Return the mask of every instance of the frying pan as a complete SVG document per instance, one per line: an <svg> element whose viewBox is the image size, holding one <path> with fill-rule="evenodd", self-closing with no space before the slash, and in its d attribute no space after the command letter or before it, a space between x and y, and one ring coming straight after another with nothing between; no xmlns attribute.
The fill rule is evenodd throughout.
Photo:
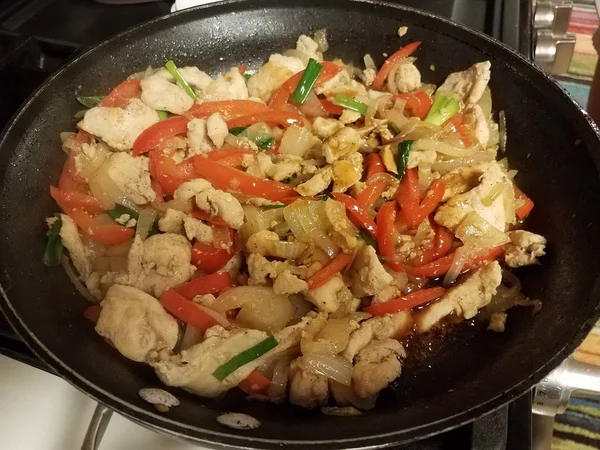
<svg viewBox="0 0 600 450"><path fill-rule="evenodd" d="M321 0L261 0L243 1L235 0L181 12L143 24L103 43L70 62L35 92L5 130L0 146L0 264L3 292L0 307L25 342L55 371L79 389L123 415L146 426L215 447L259 448L371 448L418 439L466 423L524 394L577 346L599 313L600 236L598 230L600 214L599 141L597 128L571 98L544 73L498 42L446 20L406 8L375 1ZM544 300L543 310L534 318L529 307L510 310L506 333L487 333L483 324L466 325L433 340L432 351L421 352L419 363L408 361L402 376L382 393L377 408L359 417L338 418L283 405L245 401L240 392L232 392L220 401L205 400L173 388L183 404L162 416L137 396L141 388L159 385L150 367L128 361L104 342L82 316L87 302L77 294L61 268L43 267L45 218L58 209L48 194L48 186L57 180L64 159L60 146L58 132L74 128L73 116L81 107L75 102L75 93L96 94L106 92L129 74L170 60L201 67L213 75L235 65L260 66L269 54L292 47L298 35L327 27L330 38L329 58L337 57L359 65L365 52L373 55L378 63L404 43L422 39L416 63L425 81L440 84L447 74L486 59L492 62L491 86L495 113L504 109L508 123L508 158L519 173L516 180L536 203L527 227L546 236L550 244L542 265L520 270L526 295ZM263 426L251 432L235 432L218 425L216 416L227 411L243 412L258 418ZM408 35L401 40L395 34L401 24L409 27Z"/></svg>

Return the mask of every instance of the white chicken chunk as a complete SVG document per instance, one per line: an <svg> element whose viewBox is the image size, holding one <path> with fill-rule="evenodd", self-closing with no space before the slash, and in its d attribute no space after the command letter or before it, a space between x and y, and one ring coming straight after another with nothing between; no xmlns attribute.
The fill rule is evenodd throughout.
<svg viewBox="0 0 600 450"><path fill-rule="evenodd" d="M464 113L464 123L469 125L473 128L475 136L478 140L484 149L486 148L490 138L490 131L487 120L480 106L478 105L474 105Z"/></svg>
<svg viewBox="0 0 600 450"><path fill-rule="evenodd" d="M400 340L410 333L413 323L412 314L408 311L401 311L393 314L387 314L383 316L374 317L362 322L357 330L353 331L342 354L346 358L351 361L366 346L373 340L385 340L391 338Z"/></svg>
<svg viewBox="0 0 600 450"><path fill-rule="evenodd" d="M272 94L286 81L294 74L289 68L274 61L269 61L260 68L248 81L248 91L250 96L259 98L267 103L271 98Z"/></svg>
<svg viewBox="0 0 600 450"><path fill-rule="evenodd" d="M392 283L393 279L391 275L387 272L380 261L374 248L370 245L366 245L358 252L352 265L350 275L352 282L351 288L354 295L358 297L373 295L387 286Z"/></svg>
<svg viewBox="0 0 600 450"><path fill-rule="evenodd" d="M146 129L158 122L159 118L155 110L146 105L140 99L132 98L125 108L118 108L97 106L92 108L87 111L82 121L77 124L79 128L91 134L100 138L110 146L117 150L123 151L130 150L138 136Z"/></svg>
<svg viewBox="0 0 600 450"><path fill-rule="evenodd" d="M334 97L339 94L361 99L369 98L367 90L363 84L351 78L349 74L346 70L342 70L333 77L315 88L315 93L319 95L323 94L329 98Z"/></svg>
<svg viewBox="0 0 600 450"><path fill-rule="evenodd" d="M266 178L273 164L271 157L265 153L258 153L254 155L250 155L250 162L247 166L246 174L247 173L258 178Z"/></svg>
<svg viewBox="0 0 600 450"><path fill-rule="evenodd" d="M196 195L202 192L207 190L212 189L211 183L201 178L198 178L193 180L182 183L175 191L173 195L174 199L183 202L187 201L191 199Z"/></svg>
<svg viewBox="0 0 600 450"><path fill-rule="evenodd" d="M286 56L279 54L272 54L269 58L269 62L272 62L278 65L286 68L290 70L293 75L305 69L306 65L301 59L296 57L290 56Z"/></svg>
<svg viewBox="0 0 600 450"><path fill-rule="evenodd" d="M491 300L502 280L501 268L498 262L494 261L480 268L468 275L463 281L447 290L440 299L416 313L414 317L415 323L415 328L418 333L423 333L428 331L442 319L452 314L464 319L469 319L475 316L479 309L487 305Z"/></svg>
<svg viewBox="0 0 600 450"><path fill-rule="evenodd" d="M213 216L218 216L230 227L237 230L243 225L244 219L244 212L240 203L233 195L223 191L214 189L209 189L199 193L195 197L197 207Z"/></svg>
<svg viewBox="0 0 600 450"><path fill-rule="evenodd" d="M303 160L301 156L291 155L280 155L276 158L276 162L272 164L268 171L268 176L277 181L281 181L294 176L302 171L301 161Z"/></svg>
<svg viewBox="0 0 600 450"><path fill-rule="evenodd" d="M103 301L100 315L95 328L98 333L111 342L118 351L126 357L136 362L145 362L150 351L173 350L178 338L179 329L176 319L166 312L157 299L131 286L114 285L109 288Z"/></svg>
<svg viewBox="0 0 600 450"><path fill-rule="evenodd" d="M291 403L306 408L311 409L326 404L329 397L329 391L328 378L324 376L305 371L300 368L293 361L290 373L290 381L289 398Z"/></svg>
<svg viewBox="0 0 600 450"><path fill-rule="evenodd" d="M272 231L266 230L262 230L253 234L247 239L246 244L246 249L248 253L254 253L263 256L274 256L270 253L272 253L273 244L279 241L279 235Z"/></svg>
<svg viewBox="0 0 600 450"><path fill-rule="evenodd" d="M474 188L479 184L479 180L484 171L490 166L489 162L475 166L463 166L453 170L443 175L441 179L445 182L446 186L442 201L444 202L456 195L464 193Z"/></svg>
<svg viewBox="0 0 600 450"><path fill-rule="evenodd" d="M294 275L288 270L286 270L277 276L273 284L273 290L275 294L287 294L287 295L300 293L308 290L308 283Z"/></svg>
<svg viewBox="0 0 600 450"><path fill-rule="evenodd" d="M76 224L68 215L62 214L60 216L62 222L59 234L63 244L69 252L69 255L73 265L83 280L87 279L91 272L91 263L88 257L85 247L83 243Z"/></svg>
<svg viewBox="0 0 600 450"><path fill-rule="evenodd" d="M547 243L546 239L542 236L537 234L522 230L517 230L508 233L511 242L506 245L504 258L507 265L512 268L528 265L536 264L539 262L537 258L545 255L545 247Z"/></svg>
<svg viewBox="0 0 600 450"><path fill-rule="evenodd" d="M454 196L446 203L439 207L433 219L439 224L455 231L467 214L474 211L482 218L494 227L504 232L506 228L506 224L513 221L514 217L507 217L504 202L504 195L514 196L513 184L497 162L494 162L484 171L480 178L480 184L467 192ZM490 193L499 184L504 184L503 191L493 199L489 205L484 204L483 200L488 200L487 198Z"/></svg>
<svg viewBox="0 0 600 450"><path fill-rule="evenodd" d="M295 189L299 194L305 197L308 196L313 196L325 190L331 184L333 173L331 166L326 166L318 171L316 174L307 181L298 185Z"/></svg>
<svg viewBox="0 0 600 450"><path fill-rule="evenodd" d="M212 151L213 149L207 134L207 123L206 119L194 118L188 122L187 127L188 131L187 134L190 151L190 155L195 155Z"/></svg>
<svg viewBox="0 0 600 450"><path fill-rule="evenodd" d="M505 331L507 316L507 314L502 312L496 312L491 314L489 321L489 324L487 330L496 332L501 333Z"/></svg>
<svg viewBox="0 0 600 450"><path fill-rule="evenodd" d="M323 140L327 139L332 136L338 131L345 126L339 121L335 119L331 118L316 117L312 124L312 129L315 134L318 138Z"/></svg>
<svg viewBox="0 0 600 450"><path fill-rule="evenodd" d="M348 154L359 150L361 143L361 138L359 134L355 129L348 127L344 127L338 131L325 142L322 147L323 155L328 163L330 164Z"/></svg>
<svg viewBox="0 0 600 450"><path fill-rule="evenodd" d="M350 302L353 298L340 275L332 278L323 285L315 289L310 290L305 293L305 296L307 300L315 305L320 311L329 313L334 312L344 303Z"/></svg>
<svg viewBox="0 0 600 450"><path fill-rule="evenodd" d="M208 136L216 148L219 149L223 146L225 139L229 132L228 129L227 124L223 118L221 117L219 113L214 113L206 119L206 124L207 132Z"/></svg>
<svg viewBox="0 0 600 450"><path fill-rule="evenodd" d="M184 90L177 85L158 75L153 75L140 81L140 85L142 90L141 99L145 104L155 110L164 110L174 114L181 115L190 109L194 101Z"/></svg>
<svg viewBox="0 0 600 450"><path fill-rule="evenodd" d="M368 69L363 70L361 80L362 78L362 80L366 86L371 86L375 80L377 74L376 70L371 68L366 68Z"/></svg>
<svg viewBox="0 0 600 450"><path fill-rule="evenodd" d="M490 79L491 74L490 69L492 64L488 61L484 61L473 65L467 70L450 74L438 89L439 92L453 92L459 95L465 105L474 105L480 100L487 85Z"/></svg>
<svg viewBox="0 0 600 450"><path fill-rule="evenodd" d="M119 153L113 153L105 164L106 174L119 188L128 199L139 205L145 204L156 199L156 193L152 188L149 167L149 157L141 156L134 157L127 153L121 152Z"/></svg>
<svg viewBox="0 0 600 450"><path fill-rule="evenodd" d="M158 227L160 231L167 233L175 233L179 234L183 232L183 227L184 219L188 216L184 212L174 209L168 208L164 215L159 219L158 223Z"/></svg>
<svg viewBox="0 0 600 450"><path fill-rule="evenodd" d="M312 58L320 62L323 57L322 53L318 51L319 46L313 39L308 36L304 35L300 35L296 43L296 50L303 53L310 58Z"/></svg>
<svg viewBox="0 0 600 450"><path fill-rule="evenodd" d="M436 160L437 156L437 152L434 150L419 150L415 151L411 151L408 158L407 163L407 169L418 167L419 165L426 164L426 165L433 164Z"/></svg>
<svg viewBox="0 0 600 450"><path fill-rule="evenodd" d="M386 339L384 340L376 340L370 343L359 352L355 358L355 362L352 375L353 386L356 393L359 397L366 398L370 398L376 395L401 374L401 364L400 359L406 357L405 351L402 345L397 341L393 339Z"/></svg>
<svg viewBox="0 0 600 450"><path fill-rule="evenodd" d="M357 152L353 152L345 156L343 159L335 161L332 165L333 181L333 192L344 192L358 182L359 182L362 176L363 168L363 158L361 153Z"/></svg>
<svg viewBox="0 0 600 450"><path fill-rule="evenodd" d="M184 221L184 229L187 237L190 240L194 239L199 242L207 244L212 244L214 239L213 233L213 229L208 225L204 224L201 220L196 219L192 217L185 217L183 223Z"/></svg>
<svg viewBox="0 0 600 450"><path fill-rule="evenodd" d="M248 267L248 272L250 277L248 281L248 285L263 285L267 284L267 278L274 279L287 268L287 264L279 261L268 261L265 257L255 253L251 253L247 258L246 262Z"/></svg>
<svg viewBox="0 0 600 450"><path fill-rule="evenodd" d="M411 63L406 63L404 64L400 64L396 70L389 76L387 84L390 91L395 94L398 93L405 93L413 91L417 89L421 86L421 74L415 65Z"/></svg>
<svg viewBox="0 0 600 450"><path fill-rule="evenodd" d="M213 81L211 77L207 74L196 67L192 66L187 66L185 67L179 67L178 70L182 77L186 80L189 85L198 90L203 90ZM155 72L155 74L165 78L171 82L175 82L174 78L166 68L161 68Z"/></svg>
<svg viewBox="0 0 600 450"><path fill-rule="evenodd" d="M220 75L203 90L198 97L198 100L203 101L231 100L248 99L248 90L245 79L240 73L238 67L233 67L224 75Z"/></svg>
<svg viewBox="0 0 600 450"><path fill-rule="evenodd" d="M362 114L358 112L346 109L344 109L340 117L339 118L339 122L343 124L344 125L348 125L353 123L359 120L362 116Z"/></svg>

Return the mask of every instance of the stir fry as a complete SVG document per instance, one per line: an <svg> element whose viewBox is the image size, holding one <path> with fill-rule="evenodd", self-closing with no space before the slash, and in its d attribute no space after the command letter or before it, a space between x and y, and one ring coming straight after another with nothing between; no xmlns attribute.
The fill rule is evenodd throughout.
<svg viewBox="0 0 600 450"><path fill-rule="evenodd" d="M535 204L515 185L515 175L503 153L507 141L504 113L493 114L488 60L448 75L441 86L424 83L416 62L421 42L405 43L377 69L372 56L364 55L364 69L322 56L328 46L324 29L312 36L300 35L295 48L273 56L253 72L241 65L213 78L194 66L179 67L172 61L130 76L105 96L77 97L87 109L78 115L77 131L60 133L66 160L59 181L49 192L63 212L47 219L49 239L43 261L49 266L62 265L80 293L94 304L84 311L101 337L128 359L150 365L164 384L183 388L202 397L216 398L237 387L255 399L291 403L308 408L322 407L327 414L357 414L374 406L379 392L400 376L406 353L404 341L474 318L489 321L488 330L504 332L508 309L517 305L539 308L540 304L521 295L519 280L509 269L537 263L545 251L546 238L525 230L523 223Z"/></svg>

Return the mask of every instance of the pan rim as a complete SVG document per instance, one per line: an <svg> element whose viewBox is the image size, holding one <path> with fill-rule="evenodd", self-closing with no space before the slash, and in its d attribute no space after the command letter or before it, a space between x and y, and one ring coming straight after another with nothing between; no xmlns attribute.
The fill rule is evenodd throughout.
<svg viewBox="0 0 600 450"><path fill-rule="evenodd" d="M472 421L472 417L489 413L528 391L538 381L555 367L579 345L600 313L600 303L596 304L590 317L582 323L573 340L565 344L557 354L534 372L504 392L484 402L451 416L413 428L349 439L305 440L278 440L223 433L181 423L130 404L88 381L74 371L48 349L19 317L2 286L0 286L0 308L19 335L38 357L74 386L99 402L118 408L119 412L135 422L171 435L188 439L205 444L241 448L238 443L252 443L299 445L341 444L345 442L361 443L360 447L397 443L415 439L416 435L421 438L440 433ZM42 92L67 70L82 59L116 41L125 38L143 28L184 15L192 15L196 12L205 10L221 12L229 7L257 5L265 8L282 6L289 7L303 7L299 5L282 4L274 0L226 0L173 13L142 23L103 41L74 58L52 75L26 100L1 133L0 145L2 149L9 134L20 118ZM557 82L522 56L504 44L484 34L442 17L418 9L376 0L349 0L355 4L370 5L404 11L434 20L475 36L503 50L506 57L510 56L536 72L552 84L558 94L569 100L600 140L600 132L587 113ZM590 298L598 299L600 295L600 275L596 279ZM218 437L230 442L207 441L196 434ZM183 430L188 430L195 435L186 434ZM391 442L394 437L400 440Z"/></svg>

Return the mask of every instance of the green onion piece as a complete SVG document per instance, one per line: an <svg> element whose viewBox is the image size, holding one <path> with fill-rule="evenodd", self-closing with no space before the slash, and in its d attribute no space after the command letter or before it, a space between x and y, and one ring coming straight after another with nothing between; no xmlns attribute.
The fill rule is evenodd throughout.
<svg viewBox="0 0 600 450"><path fill-rule="evenodd" d="M304 104L319 76L324 66L312 58L310 58L303 75L292 97L293 102L300 104Z"/></svg>
<svg viewBox="0 0 600 450"><path fill-rule="evenodd" d="M77 101L81 104L87 108L92 108L94 107L101 101L106 97L103 96L76 96Z"/></svg>
<svg viewBox="0 0 600 450"><path fill-rule="evenodd" d="M243 76L246 81L248 81L252 76L252 74L248 73L244 73Z"/></svg>
<svg viewBox="0 0 600 450"><path fill-rule="evenodd" d="M258 358L277 346L278 344L277 340L272 336L271 336L252 347L235 356L215 370L212 375L220 381L222 381L228 376L241 367Z"/></svg>
<svg viewBox="0 0 600 450"><path fill-rule="evenodd" d="M397 178L401 181L406 171L410 152L412 148L413 142L412 140L402 141L398 146L397 159L397 165L398 171Z"/></svg>
<svg viewBox="0 0 600 450"><path fill-rule="evenodd" d="M56 219L50 228L47 234L48 240L44 254L43 261L46 266L56 266L60 265L63 251L63 244L59 234L62 226L62 222L60 218Z"/></svg>
<svg viewBox="0 0 600 450"><path fill-rule="evenodd" d="M269 205L262 207L266 210L268 210L275 209L283 208L287 205Z"/></svg>
<svg viewBox="0 0 600 450"><path fill-rule="evenodd" d="M259 148L266 150L268 150L275 142L276 141L274 137L270 137L270 138L260 141L256 143Z"/></svg>
<svg viewBox="0 0 600 450"><path fill-rule="evenodd" d="M106 211L109 216L116 221L123 215L129 215L130 219L138 219L140 215L136 211L126 206L116 203L114 208Z"/></svg>
<svg viewBox="0 0 600 450"><path fill-rule="evenodd" d="M229 129L229 133L235 136L237 136L243 132L247 127L237 127L235 128Z"/></svg>
<svg viewBox="0 0 600 450"><path fill-rule="evenodd" d="M388 124L388 128L394 135L398 135L400 132L400 130L398 126L393 122L389 122Z"/></svg>
<svg viewBox="0 0 600 450"><path fill-rule="evenodd" d="M441 94L436 94L434 98L433 105L424 121L436 125L441 125L458 113L460 108L460 104L455 98Z"/></svg>
<svg viewBox="0 0 600 450"><path fill-rule="evenodd" d="M157 215L154 220L152 226L148 232L147 237L160 233L158 223L160 219L160 217L161 216Z"/></svg>
<svg viewBox="0 0 600 450"><path fill-rule="evenodd" d="M281 180L281 183L288 184L290 183L292 179L290 178L292 177L288 177L288 178Z"/></svg>
<svg viewBox="0 0 600 450"><path fill-rule="evenodd" d="M365 230L361 228L359 232L359 235L362 240L368 245L372 246L373 247L378 251L377 243L375 239Z"/></svg>
<svg viewBox="0 0 600 450"><path fill-rule="evenodd" d="M166 120L168 117L168 112L166 111L158 110L156 111L160 121Z"/></svg>
<svg viewBox="0 0 600 450"><path fill-rule="evenodd" d="M361 115L365 115L369 107L364 103L356 100L346 95L339 94L333 99L332 103L347 109L360 113Z"/></svg>
<svg viewBox="0 0 600 450"><path fill-rule="evenodd" d="M316 196L319 201L326 201L330 198L329 195L330 194L324 193L326 194L321 194Z"/></svg>
<svg viewBox="0 0 600 450"><path fill-rule="evenodd" d="M169 60L165 65L165 67L169 72L175 79L177 85L181 88L196 102L197 97L194 91L188 83L183 77L176 66L173 61Z"/></svg>

